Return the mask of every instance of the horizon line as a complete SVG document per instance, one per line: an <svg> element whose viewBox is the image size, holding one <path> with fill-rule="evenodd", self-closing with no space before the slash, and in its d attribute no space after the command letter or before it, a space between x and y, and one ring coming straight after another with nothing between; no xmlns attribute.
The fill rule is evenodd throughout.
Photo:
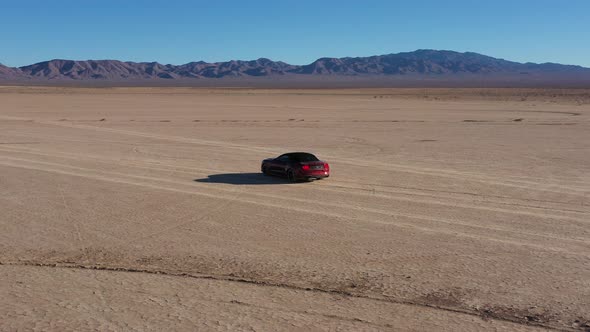
<svg viewBox="0 0 590 332"><path fill-rule="evenodd" d="M279 62L294 66L304 66L312 64L317 61L324 59L346 59L365 58L376 57L409 53L414 53L422 51L447 52L462 54L473 54L493 58L497 60L502 60L522 64L531 64L542 65L551 64L567 66L573 66L588 69L590 68L577 64L571 64L555 62L533 62L529 61L525 62L521 62L512 60L508 60L504 58L497 58L493 56L471 51L467 51L463 52L443 49L415 49L417 50L392 53L388 53L363 56L324 57L320 57L306 64L294 64L281 60L275 60L265 57L258 57L260 58L246 60L242 59L233 59L222 61L209 62L202 60L197 60L179 64L167 63L157 61L140 61L122 60L114 58L90 59L83 60L79 59L55 58L41 61L21 66L11 66L0 62L0 65L10 68L17 69L54 61L72 61L76 62L99 61L116 61L126 63L149 64L158 64L166 66L180 66L195 63L199 63L216 64L237 61L248 62L262 60L268 60L274 62Z"/></svg>

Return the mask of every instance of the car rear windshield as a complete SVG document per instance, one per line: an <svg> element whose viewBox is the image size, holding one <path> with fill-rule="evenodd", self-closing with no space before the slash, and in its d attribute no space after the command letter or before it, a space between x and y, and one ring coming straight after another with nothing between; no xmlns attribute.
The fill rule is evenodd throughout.
<svg viewBox="0 0 590 332"><path fill-rule="evenodd" d="M306 153L292 153L294 154L289 154L290 158L295 161L299 162L318 161L318 158L312 154Z"/></svg>

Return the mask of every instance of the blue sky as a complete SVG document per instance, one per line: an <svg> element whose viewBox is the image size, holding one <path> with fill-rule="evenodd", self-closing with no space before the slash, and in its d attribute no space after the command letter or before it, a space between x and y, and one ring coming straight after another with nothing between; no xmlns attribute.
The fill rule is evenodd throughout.
<svg viewBox="0 0 590 332"><path fill-rule="evenodd" d="M465 0L363 1L195 1L105 0L101 1L79 0L0 0L0 62L10 66L19 66L56 58L83 60L90 59L116 59L128 61L157 61L163 63L180 64L192 61L224 61L232 59L248 60L265 57L294 64L307 64L320 57L364 56L409 51L424 48L475 52L521 62L555 62L590 66L590 0L555 0L469 1Z"/></svg>

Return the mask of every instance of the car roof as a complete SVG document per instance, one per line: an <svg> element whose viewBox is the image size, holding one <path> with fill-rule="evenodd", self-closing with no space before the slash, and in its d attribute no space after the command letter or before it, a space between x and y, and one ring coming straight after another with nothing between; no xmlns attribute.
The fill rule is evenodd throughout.
<svg viewBox="0 0 590 332"><path fill-rule="evenodd" d="M288 152L290 153L281 154L284 155L294 156L301 155L310 155L315 157L315 155L311 153L305 152Z"/></svg>
<svg viewBox="0 0 590 332"><path fill-rule="evenodd" d="M298 161L319 161L319 160L314 154L306 152L289 152L291 153L286 153L276 158L279 158L283 156L288 156L290 159Z"/></svg>

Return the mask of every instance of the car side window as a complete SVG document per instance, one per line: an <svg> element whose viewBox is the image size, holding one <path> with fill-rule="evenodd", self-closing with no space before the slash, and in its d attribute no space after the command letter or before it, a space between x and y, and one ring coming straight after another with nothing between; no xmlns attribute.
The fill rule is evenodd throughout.
<svg viewBox="0 0 590 332"><path fill-rule="evenodd" d="M289 156L287 155L283 155L281 156L280 156L276 159L283 162L288 162L289 160Z"/></svg>

